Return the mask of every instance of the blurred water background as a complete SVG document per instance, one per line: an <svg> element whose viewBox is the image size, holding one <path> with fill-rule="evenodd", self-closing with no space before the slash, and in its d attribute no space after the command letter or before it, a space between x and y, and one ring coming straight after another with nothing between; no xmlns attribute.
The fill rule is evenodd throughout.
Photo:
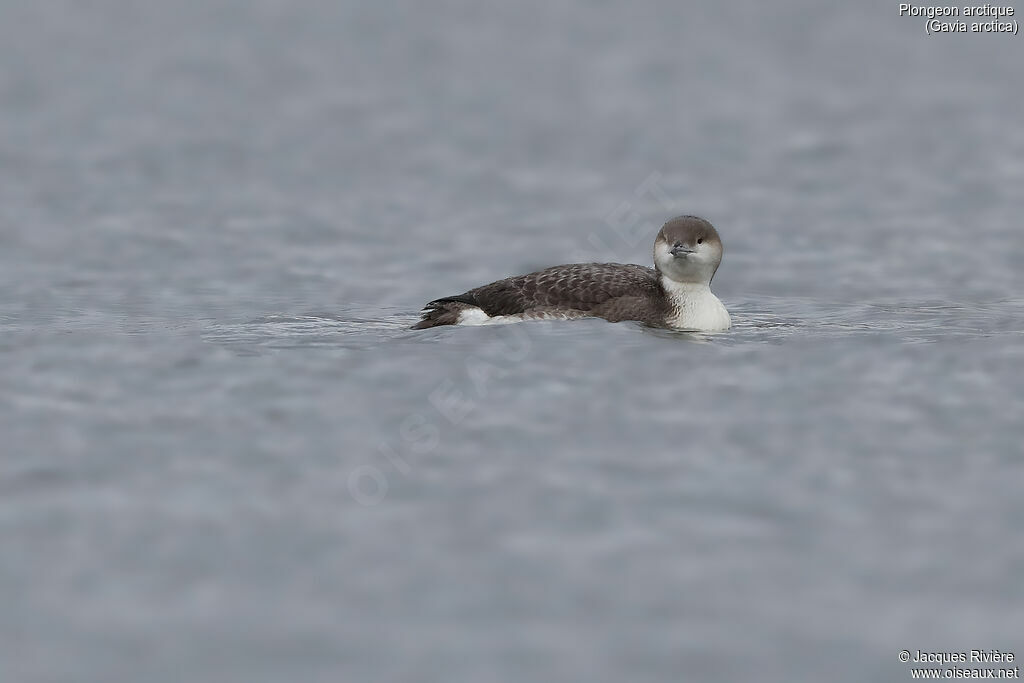
<svg viewBox="0 0 1024 683"><path fill-rule="evenodd" d="M904 680L898 650L1023 649L1024 331L1024 143L1021 39L1008 34L925 35L923 18L898 17L897 3L738 2L339 2L324 0L177 0L173 2L0 0L0 605L0 673L4 681L687 681ZM680 212L705 215L719 227L727 253L713 285L736 321L725 335L685 335L599 321L408 331L424 301L538 267L585 259L649 263L654 232Z"/></svg>

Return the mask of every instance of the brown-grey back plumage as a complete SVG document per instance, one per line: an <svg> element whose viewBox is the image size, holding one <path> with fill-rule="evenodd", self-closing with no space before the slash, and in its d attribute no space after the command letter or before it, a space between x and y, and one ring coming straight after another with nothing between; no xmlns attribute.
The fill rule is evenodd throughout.
<svg viewBox="0 0 1024 683"><path fill-rule="evenodd" d="M458 322L460 312L476 306L490 317L571 313L603 317L613 321L627 319L655 322L664 316L664 297L655 269L632 264L597 263L557 265L532 273L503 279L471 290L461 295L446 297L429 302L424 308L423 319L413 327L419 329Z"/></svg>

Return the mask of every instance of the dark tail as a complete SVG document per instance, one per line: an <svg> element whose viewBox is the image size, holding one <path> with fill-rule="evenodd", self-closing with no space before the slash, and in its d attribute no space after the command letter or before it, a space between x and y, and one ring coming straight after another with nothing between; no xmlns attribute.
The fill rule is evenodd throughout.
<svg viewBox="0 0 1024 683"><path fill-rule="evenodd" d="M460 295L440 298L427 303L422 310L422 319L410 329L425 329L437 326L452 325L458 322L460 312L467 308L479 306L476 301L470 294Z"/></svg>

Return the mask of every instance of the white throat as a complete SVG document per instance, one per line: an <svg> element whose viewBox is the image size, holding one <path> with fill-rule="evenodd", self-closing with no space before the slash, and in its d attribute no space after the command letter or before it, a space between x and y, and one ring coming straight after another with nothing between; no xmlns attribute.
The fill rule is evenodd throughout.
<svg viewBox="0 0 1024 683"><path fill-rule="evenodd" d="M660 278L661 284L671 303L671 311L667 320L668 325L677 329L704 331L718 331L728 329L731 325L731 319L728 312L717 296L712 293L708 283L678 282L662 274Z"/></svg>

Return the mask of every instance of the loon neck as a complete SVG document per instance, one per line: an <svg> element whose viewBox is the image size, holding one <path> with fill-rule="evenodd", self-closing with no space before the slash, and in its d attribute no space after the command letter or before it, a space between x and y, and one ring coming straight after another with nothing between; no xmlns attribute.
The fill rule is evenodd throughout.
<svg viewBox="0 0 1024 683"><path fill-rule="evenodd" d="M662 274L660 280L662 287L671 300L701 298L711 293L709 282L678 282Z"/></svg>
<svg viewBox="0 0 1024 683"><path fill-rule="evenodd" d="M662 275L660 281L670 306L665 322L670 328L703 331L716 331L728 329L732 324L728 311L717 297L710 291L710 283L706 282L687 283L675 281Z"/></svg>

